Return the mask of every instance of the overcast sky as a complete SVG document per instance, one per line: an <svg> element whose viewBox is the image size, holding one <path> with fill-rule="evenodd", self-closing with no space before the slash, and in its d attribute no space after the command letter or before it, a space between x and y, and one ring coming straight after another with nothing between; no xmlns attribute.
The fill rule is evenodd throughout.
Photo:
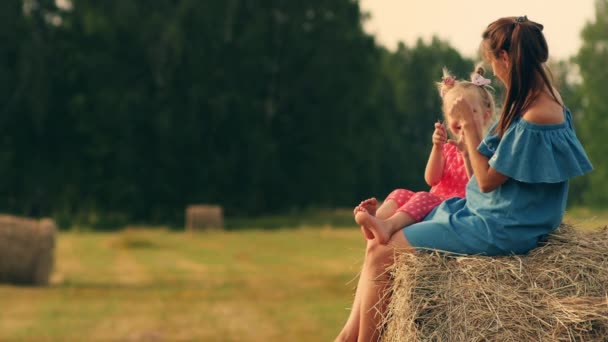
<svg viewBox="0 0 608 342"><path fill-rule="evenodd" d="M390 49L395 49L399 40L411 47L419 36L427 40L434 34L444 40L448 40L460 53L469 57L474 57L479 45L481 33L489 23L500 17L526 15L531 19L544 25L544 33L549 45L550 57L557 59L564 59L576 54L581 45L581 31L587 22L594 20L595 14L594 0L504 0L500 1L488 0L360 0L361 9L370 13L372 17L365 25L367 31L374 34L379 42Z"/></svg>

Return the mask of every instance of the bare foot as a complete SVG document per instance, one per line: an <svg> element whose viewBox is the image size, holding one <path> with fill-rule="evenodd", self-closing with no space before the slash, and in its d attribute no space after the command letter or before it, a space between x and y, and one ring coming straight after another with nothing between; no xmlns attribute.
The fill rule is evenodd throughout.
<svg viewBox="0 0 608 342"><path fill-rule="evenodd" d="M366 216L373 217L365 209L359 206L355 208L355 220L360 226L362 232L367 240L373 240L374 238L372 231L371 231L363 225L364 219Z"/></svg>
<svg viewBox="0 0 608 342"><path fill-rule="evenodd" d="M376 198L370 198L363 201L356 207L355 206L354 212L355 216L359 211L362 211L362 209L371 215L375 217L376 213L378 202Z"/></svg>
<svg viewBox="0 0 608 342"><path fill-rule="evenodd" d="M390 239L391 235L391 228L387 222L376 217L371 215L365 211L359 211L355 216L355 220L360 226L367 240L377 239L380 244L387 244Z"/></svg>

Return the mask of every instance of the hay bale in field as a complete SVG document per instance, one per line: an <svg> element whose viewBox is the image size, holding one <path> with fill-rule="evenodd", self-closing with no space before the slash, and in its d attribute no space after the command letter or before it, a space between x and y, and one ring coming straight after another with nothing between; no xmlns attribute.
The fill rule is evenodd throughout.
<svg viewBox="0 0 608 342"><path fill-rule="evenodd" d="M186 212L186 228L189 230L201 230L211 228L223 228L223 212L221 206L213 205L192 205L187 207Z"/></svg>
<svg viewBox="0 0 608 342"><path fill-rule="evenodd" d="M26 284L43 285L48 284L49 277L53 269L56 226L52 219L37 220L6 215L0 215L0 282L19 284Z"/></svg>
<svg viewBox="0 0 608 342"><path fill-rule="evenodd" d="M435 253L409 254L398 254L396 263L390 270L393 276L390 303L384 322L382 341L608 341L608 228L586 233L578 232L570 226L564 225L542 246L523 256L498 257L460 256L451 257Z"/></svg>

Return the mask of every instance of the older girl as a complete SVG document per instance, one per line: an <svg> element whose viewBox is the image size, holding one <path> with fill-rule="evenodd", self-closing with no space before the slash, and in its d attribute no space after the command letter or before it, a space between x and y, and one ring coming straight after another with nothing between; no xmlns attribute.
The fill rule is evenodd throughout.
<svg viewBox="0 0 608 342"><path fill-rule="evenodd" d="M523 254L534 248L543 237L557 228L561 221L566 207L569 179L590 172L592 167L575 133L571 114L552 84L546 64L549 55L542 25L523 17L504 17L490 24L483 33L481 50L496 75L506 86L506 93L499 121L487 136L482 140L470 105L465 98L457 99L452 109L455 116L460 117L465 143L474 173L466 188L466 199L453 198L442 203L421 222L405 228L402 234L394 234L386 246L374 240L368 241L364 263L350 317L337 339L343 341L375 341L378 336L378 323L386 308L382 299L388 277L384 269L393 262L394 250L398 248L413 252L429 248L458 253L492 255Z"/></svg>

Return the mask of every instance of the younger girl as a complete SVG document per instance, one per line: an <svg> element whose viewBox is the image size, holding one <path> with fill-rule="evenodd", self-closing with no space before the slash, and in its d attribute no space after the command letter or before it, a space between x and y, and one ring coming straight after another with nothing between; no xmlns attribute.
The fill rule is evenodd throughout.
<svg viewBox="0 0 608 342"><path fill-rule="evenodd" d="M437 206L446 199L453 197L465 198L465 187L472 173L470 163L462 138L463 132L459 124L459 118L454 117L451 113L451 107L455 99L461 96L466 98L473 108L480 123L479 127L487 128L494 113L494 101L487 88L490 82L483 77L484 69L479 66L476 71L472 74L471 81L458 81L444 69L443 81L438 83L439 92L443 102L443 110L448 129L453 137L458 137L458 141L448 140L445 127L440 123L436 123L432 139L433 145L425 171L425 180L431 187L430 191L415 192L404 189L398 189L391 192L377 211L376 215L377 200L373 198L363 201L354 210L355 220L362 228L363 232L367 239L377 239L379 243L384 244L389 240L393 233L400 230L404 227L420 221Z"/></svg>

